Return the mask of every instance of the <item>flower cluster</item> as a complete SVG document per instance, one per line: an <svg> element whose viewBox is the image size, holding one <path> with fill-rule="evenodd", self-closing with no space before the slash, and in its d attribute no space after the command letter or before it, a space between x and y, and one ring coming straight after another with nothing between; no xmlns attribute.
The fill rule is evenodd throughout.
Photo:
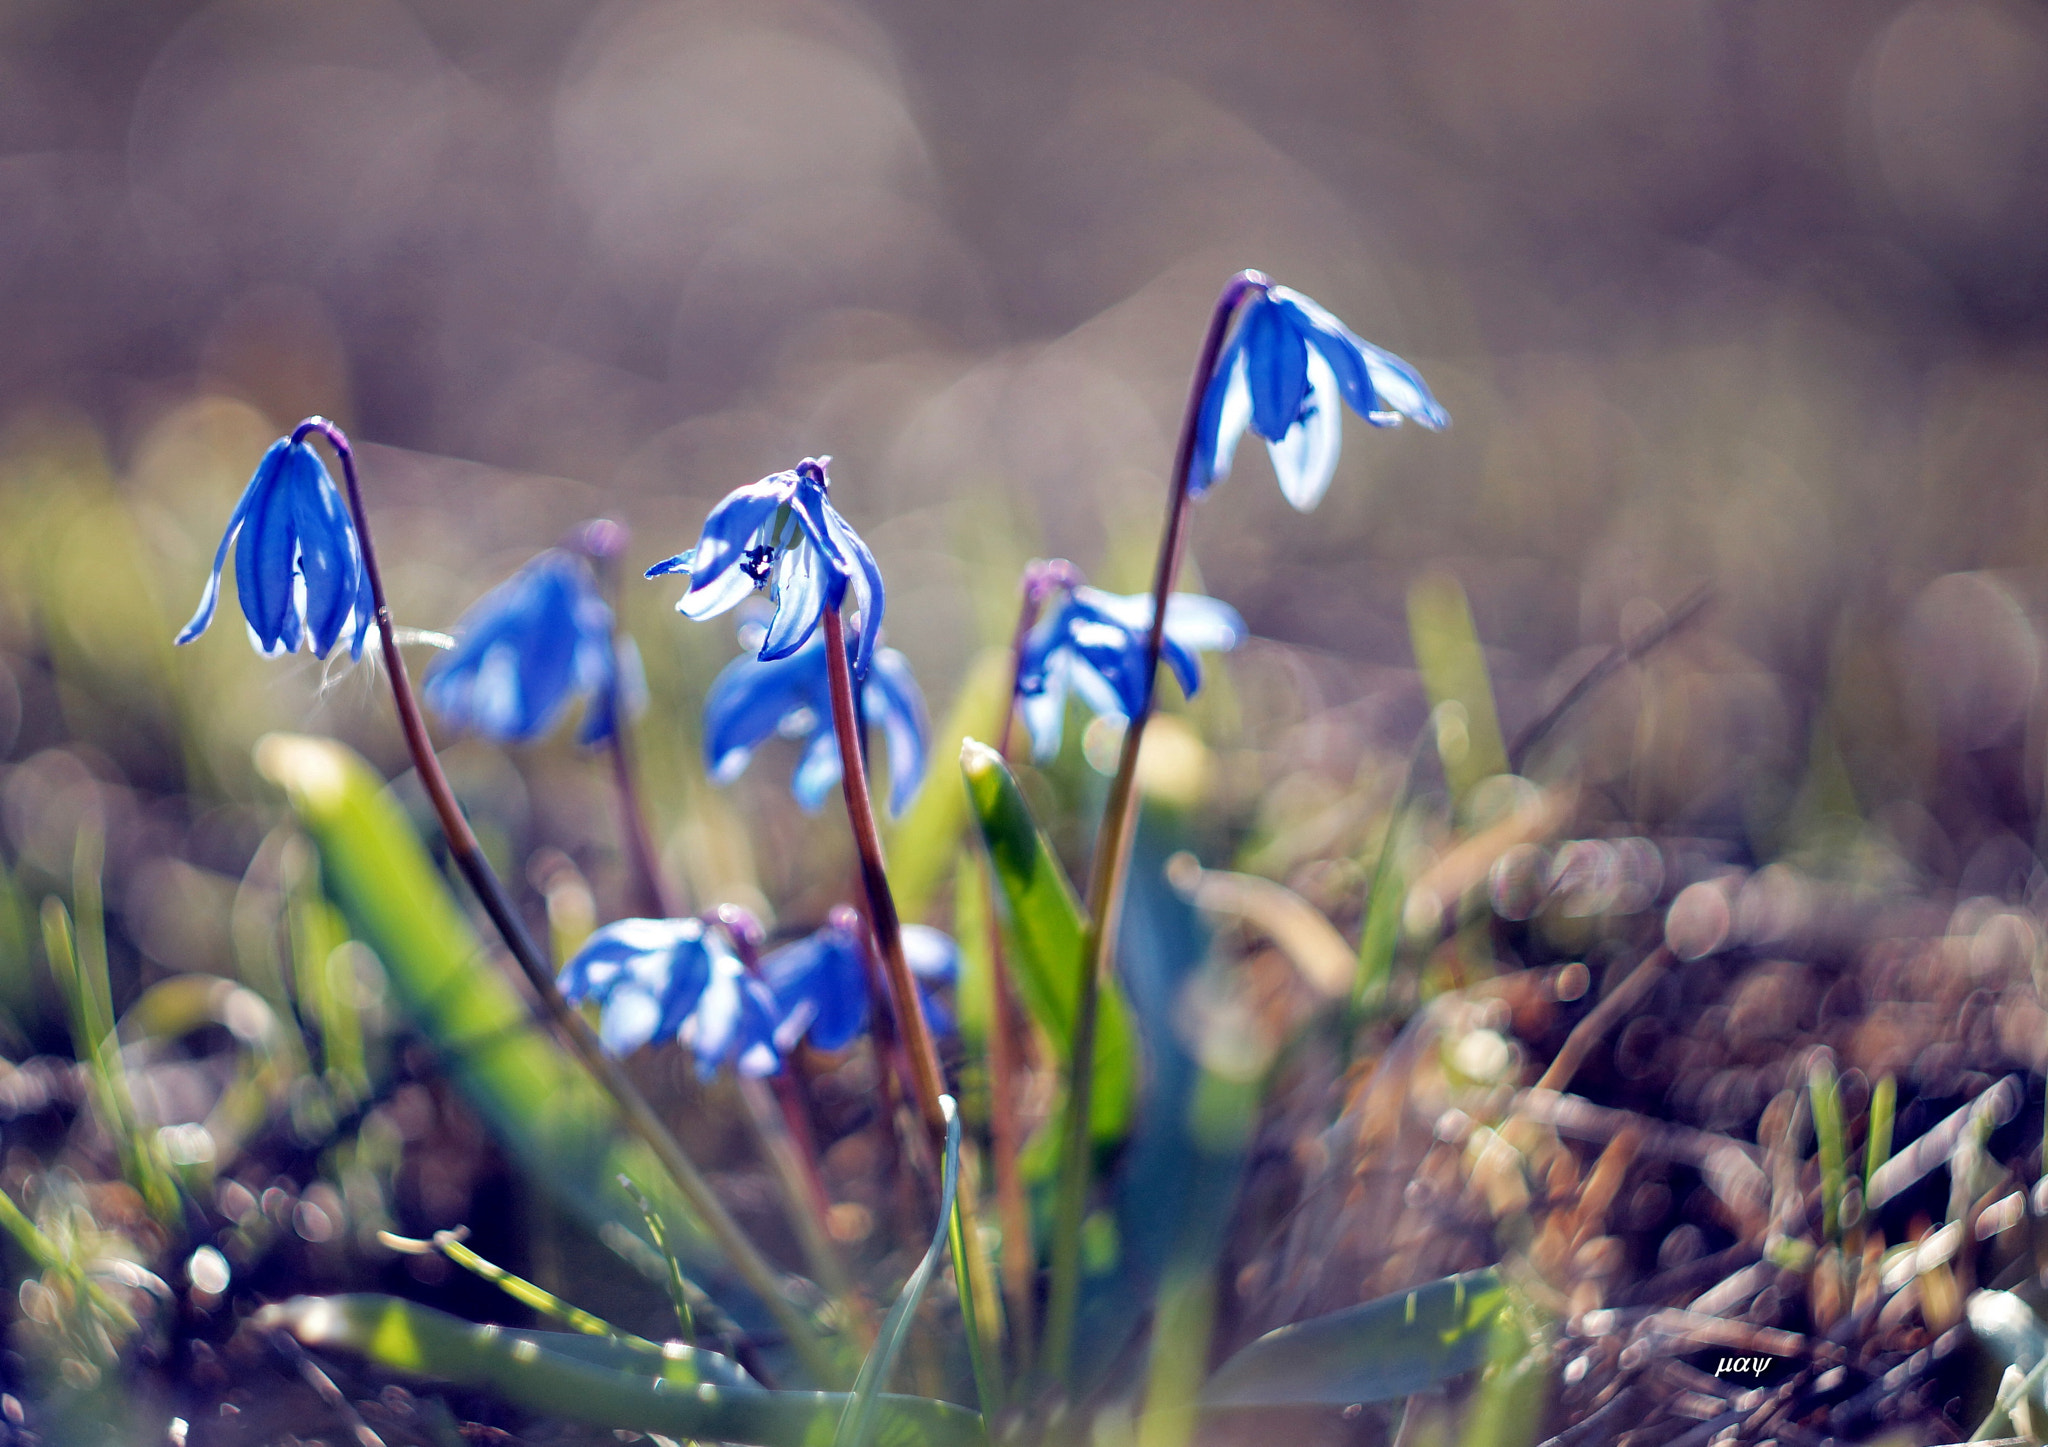
<svg viewBox="0 0 2048 1447"><path fill-rule="evenodd" d="M1229 474L1236 446L1248 426L1266 441L1283 494L1300 511L1312 510L1320 501L1334 473L1340 451L1342 402L1375 426L1395 426L1406 416L1433 430L1448 426L1449 418L1414 368L1397 356L1359 338L1334 315L1311 299L1284 286L1270 285L1246 306L1233 338L1220 357L1201 404L1189 489L1197 494Z"/></svg>
<svg viewBox="0 0 2048 1447"><path fill-rule="evenodd" d="M1154 604L1149 595L1115 595L1082 584L1071 588L1058 606L1044 613L1025 640L1018 673L1019 700L1035 756L1042 761L1057 754L1063 734L1064 717L1070 692L1096 715L1128 719L1149 705L1152 685L1147 657ZM1186 696L1192 697L1201 685L1197 652L1233 650L1244 638L1244 625L1236 611L1218 600L1194 594L1173 594L1167 604L1162 656Z"/></svg>
<svg viewBox="0 0 2048 1447"><path fill-rule="evenodd" d="M821 929L764 957L758 974L748 970L723 931L698 919L617 921L596 931L561 971L558 983L566 1000L598 1004L600 1039L611 1053L623 1056L660 1040L675 1039L692 1051L702 1078L729 1063L743 1076L757 1078L778 1073L784 1056L805 1041L824 1052L844 1049L869 1028L869 959L865 933L852 910L838 909ZM915 925L904 928L905 953L925 992L927 1014L941 1023L950 1020L931 992L957 978L958 950L941 932Z"/></svg>
<svg viewBox="0 0 2048 1447"><path fill-rule="evenodd" d="M872 552L829 502L828 457L804 458L794 469L774 474L726 495L708 514L696 547L648 568L647 578L685 572L691 586L675 607L685 616L700 621L722 614L759 588L768 588L775 610L759 648L764 663L791 656L809 640L826 610L838 610L851 583L862 618L854 661L856 677L866 674L885 610L882 578Z"/></svg>
<svg viewBox="0 0 2048 1447"><path fill-rule="evenodd" d="M240 537L236 558L237 594L255 647L268 657L294 653L304 643L317 658L324 658L344 635L349 636L351 656L359 658L374 611L362 551L347 507L319 455L300 437L281 439L266 452L229 517L197 610L175 641L188 644L206 631L216 611L222 574L230 546Z"/></svg>
<svg viewBox="0 0 2048 1447"><path fill-rule="evenodd" d="M588 559L561 549L545 551L473 605L455 625L456 646L431 666L422 689L425 702L448 724L503 742L528 742L552 730L574 701L584 699L587 705L578 738L585 746L605 743L618 732L620 708L636 712L644 701L644 687L631 641L615 642L614 614L599 592Z"/></svg>
<svg viewBox="0 0 2048 1447"><path fill-rule="evenodd" d="M761 744L776 736L799 740L803 747L792 781L793 796L805 811L816 811L842 776L841 758L833 726L825 638L816 635L794 653L766 662L746 652L729 663L714 680L705 702L705 763L713 783L724 785L740 776ZM928 730L924 699L902 654L887 647L876 649L858 695L865 720L883 730L889 768L891 812L900 814L918 789L925 772ZM742 628L743 645L750 641L749 629Z"/></svg>

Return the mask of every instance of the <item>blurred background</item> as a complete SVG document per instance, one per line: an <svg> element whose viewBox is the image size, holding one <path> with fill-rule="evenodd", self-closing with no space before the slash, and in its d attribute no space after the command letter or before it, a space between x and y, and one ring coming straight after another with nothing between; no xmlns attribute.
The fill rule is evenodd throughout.
<svg viewBox="0 0 2048 1447"><path fill-rule="evenodd" d="M521 559L600 511L632 525L638 566L689 545L710 500L806 453L833 453L838 504L873 543L890 580L889 629L942 711L976 649L1005 635L1017 562L1056 551L1116 588L1144 579L1187 372L1216 286L1237 266L1260 266L1419 365L1455 419L1448 433L1351 431L1336 485L1312 518L1287 510L1256 447L1200 510L1192 545L1199 585L1239 606L1256 635L1215 725L1251 762L1224 773L1250 829L1272 833L1421 724L1403 601L1418 576L1446 570L1465 587L1511 736L1603 651L1710 584L1705 620L1605 689L1549 746L1549 768L1586 774L1599 815L1711 835L1758 861L1832 839L1834 859L2011 896L2032 889L2048 721L2039 684L2048 499L2048 18L2007 0L1760 6L1730 0L1382 3L932 5L928 0L573 3L9 0L0 23L0 819L24 898L69 878L74 829L91 812L109 829L109 889L133 970L219 969L238 883L276 814L247 746L277 726L339 734L395 774L402 755L370 668L260 663L226 625L172 656L226 513L266 443L304 413L333 415L357 438L400 623L439 629ZM779 760L714 796L695 765L694 700L734 647L730 629L667 615L675 590L630 582L626 606L655 686L645 750L666 844L699 893L782 901L837 839L788 815ZM517 758L463 743L450 756L501 839L546 840L577 858L605 898L617 875L601 779L563 745Z"/></svg>

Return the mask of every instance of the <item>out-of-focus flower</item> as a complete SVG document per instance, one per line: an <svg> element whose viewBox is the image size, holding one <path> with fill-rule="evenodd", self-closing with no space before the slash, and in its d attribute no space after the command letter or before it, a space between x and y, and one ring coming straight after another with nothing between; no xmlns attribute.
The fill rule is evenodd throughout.
<svg viewBox="0 0 2048 1447"><path fill-rule="evenodd" d="M1049 759L1059 752L1068 693L1076 694L1093 713L1127 719L1146 705L1151 690L1146 661L1153 606L1150 595L1116 595L1083 585L1072 588L1058 607L1045 613L1027 637L1019 671L1019 699L1036 758ZM1192 697L1200 687L1198 652L1231 650L1245 637L1242 619L1229 605L1205 596L1177 593L1169 597L1162 655L1185 695Z"/></svg>
<svg viewBox="0 0 2048 1447"><path fill-rule="evenodd" d="M600 1004L600 1039L614 1055L626 1055L655 1040L674 1038L694 1052L700 1076L707 1078L729 1060L742 1075L756 1078L776 1073L782 1064L773 1037L780 1014L774 995L748 971L722 934L697 919L624 919L596 930L561 971L557 984L571 1003L593 1000Z"/></svg>
<svg viewBox="0 0 2048 1447"><path fill-rule="evenodd" d="M866 937L858 916L844 906L835 909L824 926L806 937L772 951L761 961L761 970L783 1013L774 1038L778 1047L786 1053L803 1040L823 1052L843 1049L869 1028L869 961ZM906 960L918 984L926 1016L938 1033L952 1032L952 1018L934 992L958 979L958 949L944 933L925 926L910 923L901 930Z"/></svg>
<svg viewBox="0 0 2048 1447"><path fill-rule="evenodd" d="M839 609L851 582L862 617L854 659L856 676L865 675L885 610L883 580L871 551L828 501L827 458L805 458L793 470L777 473L726 495L708 514L697 547L650 567L648 578L679 572L690 574L690 586L676 610L700 622L728 610L757 588L768 587L776 607L760 646L759 657L765 663L790 656L810 639L826 609Z"/></svg>
<svg viewBox="0 0 2048 1447"><path fill-rule="evenodd" d="M1449 418L1412 365L1362 339L1318 303L1284 286L1273 286L1247 304L1235 334L1219 358L1201 407L1190 487L1196 495L1229 474L1236 446L1247 426L1266 439L1282 492L1298 510L1309 511L1321 500L1337 465L1341 443L1341 400L1375 426L1396 426L1406 416L1433 430L1447 426Z"/></svg>
<svg viewBox="0 0 2048 1447"><path fill-rule="evenodd" d="M553 729L574 699L587 700L578 740L587 746L605 742L616 734L619 703L636 712L644 701L644 687L631 641L621 641L622 667L615 665L613 613L598 591L588 560L561 549L545 551L473 605L455 626L456 647L433 663L422 688L426 703L449 724L504 742L527 742Z"/></svg>
<svg viewBox="0 0 2048 1447"><path fill-rule="evenodd" d="M346 505L319 456L308 443L281 438L264 456L230 516L197 611L175 642L188 643L207 630L216 610L221 576L230 545L242 537L235 561L238 596L255 648L270 657L295 652L303 642L321 659L348 633L352 658L360 656L374 608L359 543Z"/></svg>
<svg viewBox="0 0 2048 1447"><path fill-rule="evenodd" d="M714 783L727 785L745 770L757 748L773 736L802 740L804 746L792 780L792 791L801 808L814 812L842 776L841 760L833 727L825 639L821 634L790 655L768 662L744 653L722 669L709 690L705 711L705 764ZM925 772L928 729L923 698L903 654L887 647L876 649L867 676L857 686L866 722L882 726L889 766L891 813L899 814L915 794ZM742 643L751 647L749 629L742 628Z"/></svg>

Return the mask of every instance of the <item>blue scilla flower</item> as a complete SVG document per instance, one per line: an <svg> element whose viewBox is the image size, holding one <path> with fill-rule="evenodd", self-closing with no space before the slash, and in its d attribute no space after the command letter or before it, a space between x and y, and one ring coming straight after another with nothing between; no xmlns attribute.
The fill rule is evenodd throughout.
<svg viewBox="0 0 2048 1447"><path fill-rule="evenodd" d="M1068 693L1076 694L1093 713L1127 719L1145 706L1150 694L1147 659L1153 605L1150 595L1116 595L1083 585L1073 587L1058 606L1045 612L1026 639L1018 674L1020 703L1036 759L1048 760L1059 752ZM1169 597L1162 655L1186 695L1192 698L1200 686L1199 652L1234 649L1246 634L1241 618L1228 604L1201 595L1177 593Z"/></svg>
<svg viewBox="0 0 2048 1447"><path fill-rule="evenodd" d="M433 663L422 688L426 703L447 723L502 742L527 742L552 730L575 699L587 701L578 741L589 746L609 741L617 732L619 708L638 709L644 688L630 641L614 652L614 614L599 592L588 560L563 549L545 551L473 605L455 625L456 647Z"/></svg>
<svg viewBox="0 0 2048 1447"><path fill-rule="evenodd" d="M696 547L649 568L648 578L679 572L690 574L690 588L676 606L679 612L700 622L730 609L758 588L767 587L776 606L758 650L764 663L791 656L811 638L825 609L839 609L851 582L862 617L854 663L856 677L866 674L884 611L883 581L871 551L828 501L827 457L803 459L793 470L777 473L730 493L710 511Z"/></svg>
<svg viewBox="0 0 2048 1447"><path fill-rule="evenodd" d="M835 909L822 928L763 957L760 968L783 1014L775 1036L777 1047L787 1053L802 1040L827 1053L843 1049L869 1028L870 966L865 932L857 915L843 906ZM938 1033L952 1033L953 1021L933 992L957 981L959 958L956 944L939 930L912 923L901 927L905 957L918 984L926 1015Z"/></svg>
<svg viewBox="0 0 2048 1447"><path fill-rule="evenodd" d="M694 1052L700 1077L708 1078L729 1060L742 1075L756 1078L777 1073L781 1063L773 1035L781 1014L773 993L748 971L723 935L698 919L622 919L595 931L562 970L557 983L572 1004L592 999L600 1005L600 1039L614 1055L626 1055L653 1041L674 1038Z"/></svg>
<svg viewBox="0 0 2048 1447"><path fill-rule="evenodd" d="M815 812L842 775L841 760L833 727L825 639L821 633L789 655L768 662L746 653L731 661L713 681L705 706L705 763L713 783L726 784L740 776L761 744L778 735L804 742L792 782L792 792L803 810ZM864 717L882 727L889 767L891 814L900 814L918 789L925 771L928 729L924 699L905 658L896 649L877 648L869 672L859 686ZM752 648L754 624L742 629L742 644Z"/></svg>
<svg viewBox="0 0 2048 1447"><path fill-rule="evenodd" d="M230 545L242 537L235 564L238 596L256 649L272 656L296 652L303 641L317 657L324 658L346 633L352 657L359 657L375 610L356 532L344 501L319 456L306 442L282 438L265 454L229 518L197 611L175 640L187 644L208 629L217 607L221 576Z"/></svg>
<svg viewBox="0 0 2048 1447"><path fill-rule="evenodd" d="M1406 416L1433 430L1446 426L1450 419L1414 368L1397 356L1359 338L1326 308L1287 287L1274 285L1248 303L1234 336L1219 359L1202 403L1190 487L1195 494L1228 475L1237 444L1248 426L1266 440L1283 494L1299 511L1318 505L1335 471L1341 444L1341 401L1375 426L1396 426Z"/></svg>

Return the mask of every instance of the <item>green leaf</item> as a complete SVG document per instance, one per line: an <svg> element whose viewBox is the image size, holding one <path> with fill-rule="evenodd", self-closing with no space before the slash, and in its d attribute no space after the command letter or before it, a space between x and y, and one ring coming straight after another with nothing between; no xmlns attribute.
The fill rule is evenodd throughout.
<svg viewBox="0 0 2048 1447"><path fill-rule="evenodd" d="M1446 778L1457 798L1462 799L1478 781L1508 771L1506 751L1497 717L1485 658L1462 586L1449 573L1428 573L1414 584L1407 598L1412 647L1420 674L1437 720L1437 740Z"/></svg>
<svg viewBox="0 0 2048 1447"><path fill-rule="evenodd" d="M329 740L272 734L257 745L258 769L283 788L321 855L322 881L359 937L377 953L400 1005L433 1045L453 1080L534 1180L595 1227L617 1226L636 1236L645 1228L638 1210L615 1182L622 1173L649 1186L666 1221L695 1223L650 1152L626 1133L608 1096L541 1027L507 977L494 966L407 819L372 770L355 753ZM700 1262L710 1256L700 1233L689 1243Z"/></svg>
<svg viewBox="0 0 2048 1447"><path fill-rule="evenodd" d="M956 1102L949 1096L941 1096L940 1103L945 1115L947 1132L940 1207L937 1225L926 1252L911 1274L879 1330L876 1341L859 1372L833 1438L833 1447L865 1447L873 1433L880 1395L912 1327L917 1309L931 1282L949 1238L959 1177L961 1130Z"/></svg>
<svg viewBox="0 0 2048 1447"><path fill-rule="evenodd" d="M657 1365L647 1354L607 1339L472 1324L454 1316L387 1296L359 1294L295 1298L257 1313L259 1325L287 1328L307 1347L351 1351L389 1370L489 1390L529 1410L609 1428L770 1447L827 1447L851 1398L844 1393L765 1391L749 1384L726 1359L671 1343ZM941 1401L880 1394L874 1400L879 1447L987 1447L979 1414Z"/></svg>
<svg viewBox="0 0 2048 1447"><path fill-rule="evenodd" d="M1081 907L1058 860L1033 819L1010 771L993 749L972 739L962 742L961 758L968 796L993 863L1003 907L1012 975L1022 1005L1052 1038L1064 1066L1071 1067L1086 928ZM1112 977L1101 994L1090 1124L1096 1141L1115 1141L1125 1135L1135 1099L1137 1054L1129 1007L1121 983Z"/></svg>
<svg viewBox="0 0 2048 1447"><path fill-rule="evenodd" d="M1443 1278L1415 1289L1276 1330L1251 1343L1222 1366L1204 1389L1203 1404L1212 1407L1340 1406L1391 1400L1413 1394L1486 1364L1493 1325L1507 1303L1506 1291L1492 1268Z"/></svg>

